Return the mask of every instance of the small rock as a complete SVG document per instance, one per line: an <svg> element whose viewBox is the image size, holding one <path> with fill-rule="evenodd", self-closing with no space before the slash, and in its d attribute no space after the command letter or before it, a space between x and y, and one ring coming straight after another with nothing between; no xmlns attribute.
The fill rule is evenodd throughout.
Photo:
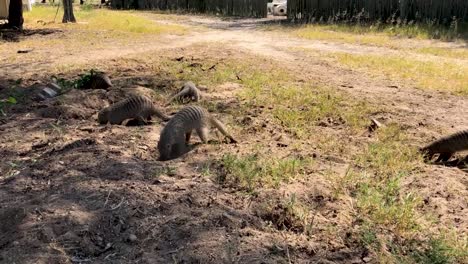
<svg viewBox="0 0 468 264"><path fill-rule="evenodd" d="M128 238L129 241L131 242L135 242L137 240L137 236L134 234L130 234Z"/></svg>
<svg viewBox="0 0 468 264"><path fill-rule="evenodd" d="M364 257L362 260L366 263L370 262L372 259L371 257Z"/></svg>

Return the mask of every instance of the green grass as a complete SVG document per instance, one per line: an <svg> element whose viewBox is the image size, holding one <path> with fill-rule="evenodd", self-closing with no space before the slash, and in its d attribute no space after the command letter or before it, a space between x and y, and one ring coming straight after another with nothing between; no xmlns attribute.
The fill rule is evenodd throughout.
<svg viewBox="0 0 468 264"><path fill-rule="evenodd" d="M308 25L292 31L292 34L299 37L312 40L331 41L345 43L368 45L382 46L398 48L397 47L396 43L392 43L392 37L382 33L372 33L374 34L359 32L354 32L338 31L336 26L310 25Z"/></svg>
<svg viewBox="0 0 468 264"><path fill-rule="evenodd" d="M439 26L435 26L419 24L396 26L392 26L380 24L366 25L332 24L327 25L321 24L313 24L305 26L295 27L288 32L299 37L308 39L346 43L369 45L379 46L393 48L407 48L401 39L415 39L422 40L426 39L457 40L468 36L468 32L465 25L458 26L458 32L452 28L446 28ZM273 27L267 27L271 29L283 30L283 28Z"/></svg>
<svg viewBox="0 0 468 264"><path fill-rule="evenodd" d="M410 256L413 261L417 263L438 264L461 263L466 263L468 260L468 248L466 244L459 247L454 247L450 245L448 240L442 237L440 238L431 238L428 242L426 246L418 250L415 250Z"/></svg>
<svg viewBox="0 0 468 264"><path fill-rule="evenodd" d="M467 49L459 48L455 48L451 49L447 48L429 47L423 47L425 48L420 48L416 50L419 53L423 54L427 54L436 56L452 58L464 60L468 60L468 51Z"/></svg>
<svg viewBox="0 0 468 264"><path fill-rule="evenodd" d="M305 139L314 134L317 125L323 123L345 127L357 131L368 125L368 118L364 118L379 108L371 106L362 100L351 98L349 94L337 91L328 87L317 86L310 82L297 81L295 74L275 67L262 57L253 57L239 60L227 58L218 64L216 60L204 59L201 66L191 67L196 61L190 61L179 62L169 61L163 62L164 68L179 79L184 80L189 80L209 86L217 85L228 82L240 83L244 88L236 95L246 103L242 106L246 108L265 107L275 123L286 128L291 134L300 139ZM205 70L216 63L216 71ZM267 106L274 106L270 111Z"/></svg>
<svg viewBox="0 0 468 264"><path fill-rule="evenodd" d="M401 191L401 181L418 171L418 167L421 162L421 158L416 149L410 145L410 141L405 132L396 125L390 125L377 131L377 140L368 144L362 152L355 155L353 168L349 169L345 176L334 178L336 191L339 195L351 195L356 200L356 220L359 224L357 233L359 242L373 252L378 258L378 263L462 263L467 257L466 253L467 243L460 237L454 238L440 237L440 234L425 231L420 219L423 217L418 210L422 201L415 193Z"/></svg>
<svg viewBox="0 0 468 264"><path fill-rule="evenodd" d="M366 55L362 55L343 53L335 53L329 56L333 57L340 63L354 69L359 69L367 71L373 74L383 74L391 78L400 78L415 82L417 87L423 89L428 89L451 92L455 94L468 95L468 67L460 64L442 61L420 61L415 59L407 58L400 56Z"/></svg>
<svg viewBox="0 0 468 264"><path fill-rule="evenodd" d="M374 143L370 143L363 153L354 158L359 171L349 171L348 173L355 174L355 185L357 196L357 204L364 218L368 218L369 222L384 226L397 234L401 234L407 231L416 228L415 217L415 209L418 204L418 200L412 193L400 194L400 181L411 174L415 170L418 163L418 155L416 149L409 147L408 140L403 132L396 126L393 125L382 129L378 132L378 141Z"/></svg>
<svg viewBox="0 0 468 264"><path fill-rule="evenodd" d="M311 161L295 158L283 158L271 157L266 155L254 154L246 156L239 156L231 154L225 154L221 160L221 164L224 171L218 178L218 182L221 184L226 184L252 192L257 188L268 186L278 187L280 183L289 181L303 174L303 168Z"/></svg>
<svg viewBox="0 0 468 264"><path fill-rule="evenodd" d="M459 24L457 30L453 27L447 27L436 25L432 25L420 23L401 25L389 25L376 23L368 25L344 24L323 25L326 29L339 32L358 34L381 34L390 37L413 39L439 39L448 41L460 38L465 37L468 32L466 24Z"/></svg>
<svg viewBox="0 0 468 264"><path fill-rule="evenodd" d="M70 27L87 30L106 31L110 31L122 33L145 34L175 33L179 34L184 32L184 28L180 26L170 25L161 25L151 20L138 15L137 12L129 11L118 11L106 9L98 9L82 8L75 6L74 13L78 23L76 24L61 24L61 20L63 15L63 9L59 10L55 25L62 27ZM40 25L36 22L40 20L46 22L50 22L54 20L56 11L56 7L50 6L34 6L31 12L26 12L24 16L27 27L36 27Z"/></svg>
<svg viewBox="0 0 468 264"><path fill-rule="evenodd" d="M266 77L264 73L252 71L246 74L246 78L243 82L247 87L240 96L252 105L275 106L271 112L273 119L277 124L287 128L296 138L308 138L313 134L317 125L324 123L331 126L336 125L338 126L343 125L348 128L359 130L367 124L367 120L363 117L368 116L374 109L362 100L349 100L348 95L326 87L322 87L307 83L295 82L286 76L282 76L280 72L273 72L270 76Z"/></svg>

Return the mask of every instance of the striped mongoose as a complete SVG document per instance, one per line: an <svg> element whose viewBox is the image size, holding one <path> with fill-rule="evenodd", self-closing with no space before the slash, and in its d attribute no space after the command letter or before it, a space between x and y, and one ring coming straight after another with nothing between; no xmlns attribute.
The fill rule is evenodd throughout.
<svg viewBox="0 0 468 264"><path fill-rule="evenodd" d="M104 124L108 123L115 124L122 124L123 121L129 119L136 119L145 122L149 119L154 115L160 118L164 121L167 121L171 118L165 114L157 107L153 103L151 99L145 96L141 95L135 95L114 104L101 110L98 115L98 120L100 124Z"/></svg>
<svg viewBox="0 0 468 264"><path fill-rule="evenodd" d="M460 151L468 150L468 130L464 130L445 137L443 137L420 149L421 152L423 153L426 160L431 160L435 154L440 154L436 162L444 162L448 161L453 154Z"/></svg>
<svg viewBox="0 0 468 264"><path fill-rule="evenodd" d="M175 95L169 99L167 105L169 105L172 101L176 100L180 100L184 101L184 99L188 99L197 102L201 99L201 94L200 90L196 87L194 83L189 81L190 82L186 82L179 92Z"/></svg>
<svg viewBox="0 0 468 264"><path fill-rule="evenodd" d="M111 81L109 77L105 74L103 73L93 73L90 77L90 78L86 83L84 89L107 89L113 86Z"/></svg>
<svg viewBox="0 0 468 264"><path fill-rule="evenodd" d="M160 136L160 139L157 146L160 154L159 160L163 161L177 158L188 151L188 144L193 130L195 130L203 143L207 143L210 126L212 125L219 129L223 135L230 139L231 143L238 143L226 130L223 124L209 113L204 107L190 105L185 107L175 114L163 129Z"/></svg>

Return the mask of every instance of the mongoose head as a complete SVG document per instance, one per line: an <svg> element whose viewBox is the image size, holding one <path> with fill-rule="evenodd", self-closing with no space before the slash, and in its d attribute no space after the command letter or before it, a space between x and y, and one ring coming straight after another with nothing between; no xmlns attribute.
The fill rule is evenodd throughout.
<svg viewBox="0 0 468 264"><path fill-rule="evenodd" d="M428 148L426 147L421 147L420 149L419 147L419 152L421 153L424 160L429 160L436 154Z"/></svg>
<svg viewBox="0 0 468 264"><path fill-rule="evenodd" d="M158 144L158 148L160 155L158 160L161 161L166 161L178 158L179 157L186 152L182 146L178 144L162 143L161 144L161 140Z"/></svg>
<svg viewBox="0 0 468 264"><path fill-rule="evenodd" d="M102 110L98 113L98 122L101 124L106 124L108 121L109 108L106 108Z"/></svg>
<svg viewBox="0 0 468 264"><path fill-rule="evenodd" d="M170 159L170 155L171 151L172 148L170 144L162 144L159 141L158 148L160 155L158 160L161 161L166 161Z"/></svg>

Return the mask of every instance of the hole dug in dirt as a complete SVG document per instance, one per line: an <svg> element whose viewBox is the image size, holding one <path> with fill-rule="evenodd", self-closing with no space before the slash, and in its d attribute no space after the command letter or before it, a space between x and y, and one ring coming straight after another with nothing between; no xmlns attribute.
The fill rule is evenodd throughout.
<svg viewBox="0 0 468 264"><path fill-rule="evenodd" d="M306 208L296 200L295 196L291 196L290 199L282 201L277 198L276 203L272 203L264 204L258 206L255 211L257 216L258 216L265 221L270 223L276 229L281 230L285 230L297 233L308 233L310 230L312 222L312 218L309 213L309 210Z"/></svg>

